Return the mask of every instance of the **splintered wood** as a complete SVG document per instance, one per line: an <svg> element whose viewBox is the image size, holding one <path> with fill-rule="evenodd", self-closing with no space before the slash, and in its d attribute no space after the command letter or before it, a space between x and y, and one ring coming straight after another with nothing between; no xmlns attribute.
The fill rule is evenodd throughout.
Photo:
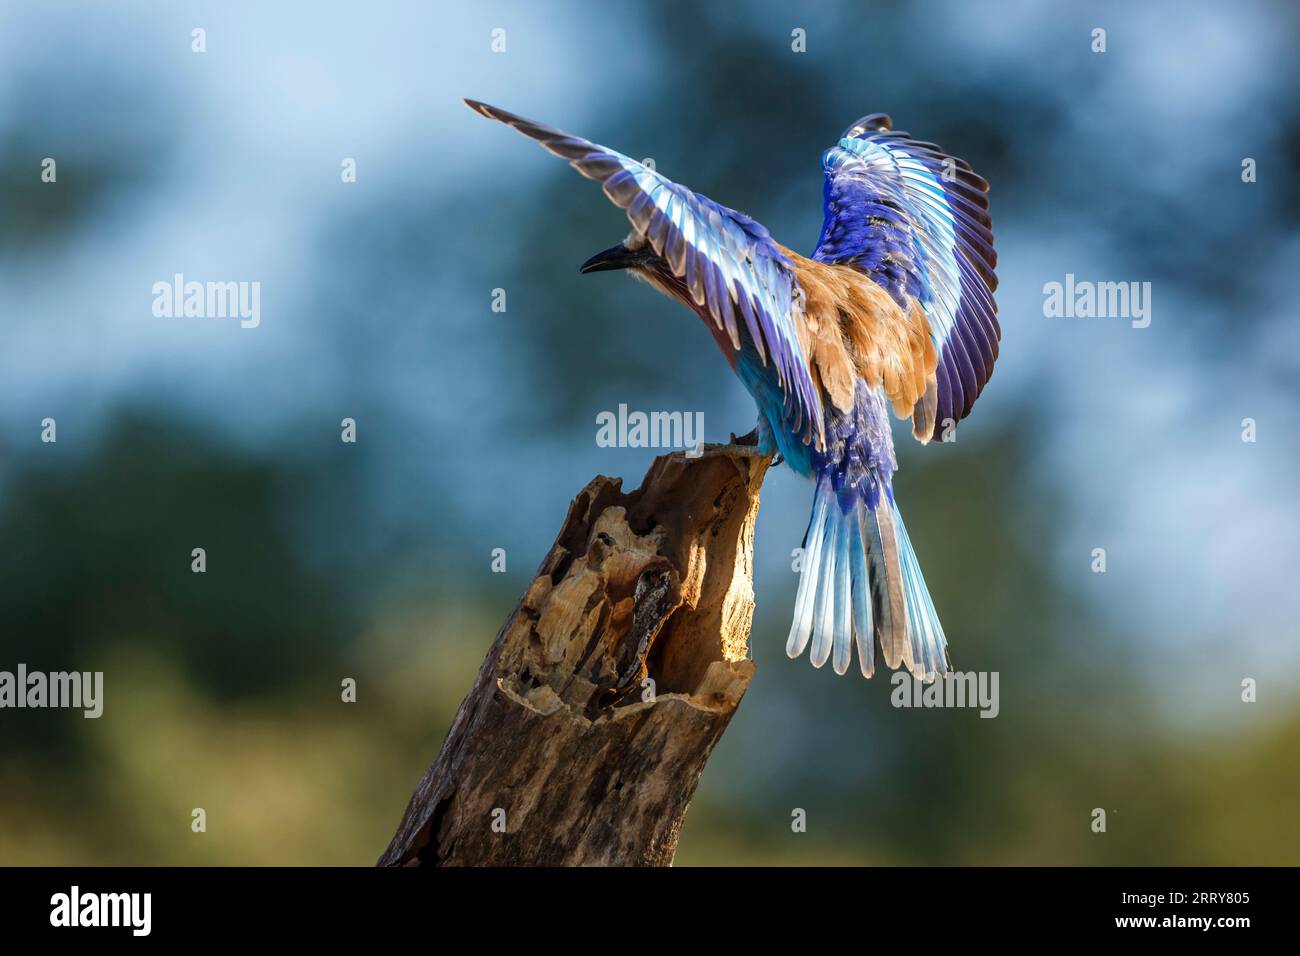
<svg viewBox="0 0 1300 956"><path fill-rule="evenodd" d="M419 784L380 865L666 865L672 862L686 810L707 760L749 685L755 665L747 658L753 607L753 537L760 487L770 460L750 447L710 446L696 459L678 453L657 458L638 490L624 494L620 479L597 477L573 500L563 528L529 588L499 633L434 762Z"/></svg>

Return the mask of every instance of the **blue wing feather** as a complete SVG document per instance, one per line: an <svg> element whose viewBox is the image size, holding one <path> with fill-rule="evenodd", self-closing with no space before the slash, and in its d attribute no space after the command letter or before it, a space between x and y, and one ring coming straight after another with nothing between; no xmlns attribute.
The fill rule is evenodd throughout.
<svg viewBox="0 0 1300 956"><path fill-rule="evenodd" d="M947 421L965 418L991 375L998 353L1000 334L993 294L997 286L991 222L987 210L987 184L962 161L949 156L938 147L891 129L888 117L879 114L865 117L845 132L839 143L824 153L824 225L813 258L819 262L848 264L872 278L904 308L914 299L926 313L939 356L934 437L940 437Z"/></svg>
<svg viewBox="0 0 1300 956"><path fill-rule="evenodd" d="M600 182L611 201L625 210L632 225L686 285L695 301L706 308L718 328L725 332L738 353L749 339L763 367L771 365L784 396L786 417L805 443L820 446L823 440L823 408L797 336L792 306L797 285L791 264L763 226L747 216L667 179L656 171L621 153L479 102L466 100L466 104L482 115L501 122L538 141L546 150L565 159L583 176Z"/></svg>

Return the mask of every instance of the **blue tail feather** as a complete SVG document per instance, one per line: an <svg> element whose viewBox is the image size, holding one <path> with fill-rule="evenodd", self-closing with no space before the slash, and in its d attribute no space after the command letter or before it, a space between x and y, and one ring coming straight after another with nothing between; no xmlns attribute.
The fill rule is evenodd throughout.
<svg viewBox="0 0 1300 956"><path fill-rule="evenodd" d="M792 658L800 656L806 648L812 633L817 581L822 552L821 541L828 503L825 498L819 497L814 500L813 514L805 538L804 550L801 560L801 576L795 604L794 618L787 645L787 654Z"/></svg>
<svg viewBox="0 0 1300 956"><path fill-rule="evenodd" d="M795 612L787 647L789 657L799 657L811 642L810 661L819 668L829 659L838 675L848 671L855 642L862 674L869 678L875 670L874 646L878 643L887 666L903 666L918 678L929 680L949 672L945 637L896 503L888 492L873 500L855 496L842 502L829 477L822 476L818 484L804 550Z"/></svg>
<svg viewBox="0 0 1300 956"><path fill-rule="evenodd" d="M874 674L875 659L874 655L875 645L872 627L872 606L867 558L860 521L850 521L850 556L852 572L851 598L853 607L853 627L859 658L860 669L864 677L869 678Z"/></svg>

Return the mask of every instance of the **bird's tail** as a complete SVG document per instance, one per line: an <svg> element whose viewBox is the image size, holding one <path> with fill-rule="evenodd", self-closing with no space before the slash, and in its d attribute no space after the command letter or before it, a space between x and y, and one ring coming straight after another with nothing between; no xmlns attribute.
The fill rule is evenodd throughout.
<svg viewBox="0 0 1300 956"><path fill-rule="evenodd" d="M893 669L903 664L914 676L927 681L950 672L944 634L897 507L889 491L883 491L874 505L860 497L845 509L828 476L819 477L811 519L804 541L801 575L786 653L797 658L811 642L810 662L820 668L829 658L837 675L849 670L852 644L856 642L862 674L871 678L875 668L874 644L878 642L886 664Z"/></svg>

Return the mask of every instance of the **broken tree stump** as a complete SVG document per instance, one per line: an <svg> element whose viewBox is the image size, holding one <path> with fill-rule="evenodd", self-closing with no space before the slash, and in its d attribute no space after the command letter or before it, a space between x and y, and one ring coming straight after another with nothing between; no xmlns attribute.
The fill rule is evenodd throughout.
<svg viewBox="0 0 1300 956"><path fill-rule="evenodd" d="M670 865L685 815L708 757L749 685L755 667L747 654L753 611L753 538L761 484L771 459L748 446L709 446L695 459L678 452L655 459L640 489L624 494L620 479L597 477L573 500L561 531L528 589L498 634L433 763L418 785L380 865Z"/></svg>

